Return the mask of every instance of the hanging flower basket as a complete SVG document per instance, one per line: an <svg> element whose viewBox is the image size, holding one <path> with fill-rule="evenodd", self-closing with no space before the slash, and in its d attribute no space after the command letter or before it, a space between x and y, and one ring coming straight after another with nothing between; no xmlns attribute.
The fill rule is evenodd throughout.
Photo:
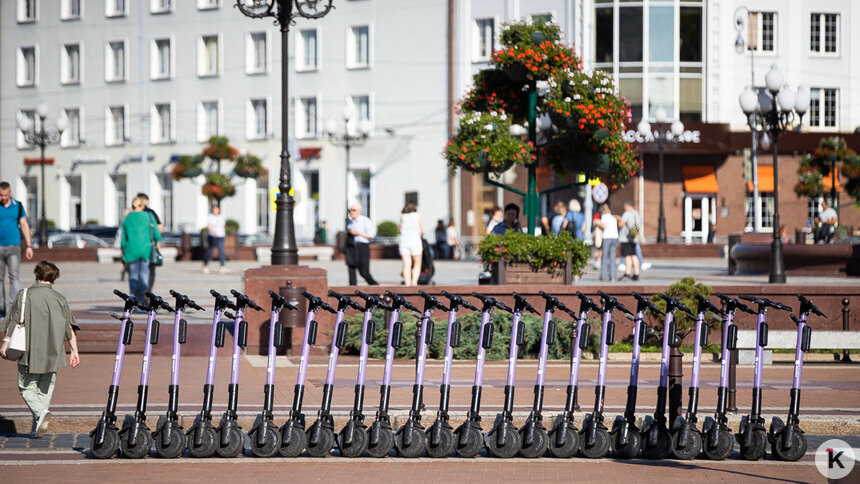
<svg viewBox="0 0 860 484"><path fill-rule="evenodd" d="M193 178L202 174L202 157L195 155L181 155L174 163L171 173L172 178L177 181L186 178Z"/></svg>
<svg viewBox="0 0 860 484"><path fill-rule="evenodd" d="M233 160L240 153L237 149L230 145L227 137L219 136L213 136L208 140L208 144L202 151L201 156L217 161L226 160Z"/></svg>
<svg viewBox="0 0 860 484"><path fill-rule="evenodd" d="M263 166L259 157L249 154L237 156L235 160L234 171L237 176L244 178L257 178L264 177L268 174L268 170Z"/></svg>
<svg viewBox="0 0 860 484"><path fill-rule="evenodd" d="M531 143L511 134L511 119L506 113L493 111L488 113L474 112L467 115L461 120L458 134L445 147L444 154L451 169L461 168L473 172L488 172L501 173L515 165L531 164L535 160Z"/></svg>
<svg viewBox="0 0 860 484"><path fill-rule="evenodd" d="M235 186L231 183L230 178L226 175L215 173L211 173L206 176L206 182L200 191L210 200L220 201L224 198L235 195Z"/></svg>

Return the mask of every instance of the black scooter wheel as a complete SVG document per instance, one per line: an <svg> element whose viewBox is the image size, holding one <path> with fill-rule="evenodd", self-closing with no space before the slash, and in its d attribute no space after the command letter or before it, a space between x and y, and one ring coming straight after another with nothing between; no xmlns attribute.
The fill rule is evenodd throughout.
<svg viewBox="0 0 860 484"><path fill-rule="evenodd" d="M95 431L92 433L90 446L91 452L94 458L99 459L106 459L116 456L117 452L119 449L119 433L117 428L107 428L105 431L104 440L100 446L95 446Z"/></svg>
<svg viewBox="0 0 860 484"><path fill-rule="evenodd" d="M220 445L220 440L217 441L216 453L219 457L226 458L233 458L238 456L244 452L244 434L239 428L231 426L227 440L227 444L223 446Z"/></svg>
<svg viewBox="0 0 860 484"><path fill-rule="evenodd" d="M585 457L593 459L602 458L609 454L610 446L610 436L608 431L599 427L595 433L595 439L592 446L587 444L587 429L583 429L580 433L581 451Z"/></svg>
<svg viewBox="0 0 860 484"><path fill-rule="evenodd" d="M641 443L643 454L647 459L664 459L668 457L671 449L672 441L671 433L663 426L659 426L657 429L657 439L654 445L649 444L649 432L642 432L642 443Z"/></svg>
<svg viewBox="0 0 860 484"><path fill-rule="evenodd" d="M346 426L340 431L338 443L341 451L341 455L349 458L359 457L366 451L368 442L368 436L366 428L355 425L353 433L352 439L349 445L344 444L345 437L348 430Z"/></svg>
<svg viewBox="0 0 860 484"><path fill-rule="evenodd" d="M532 441L530 445L526 446L524 442L526 441L525 431L528 429L524 428L520 430L521 448L519 453L521 457L532 458L542 457L547 452L549 437L546 430L541 427L535 427L533 431Z"/></svg>
<svg viewBox="0 0 860 484"><path fill-rule="evenodd" d="M516 427L510 422L505 422L501 425L506 425L506 437L504 445L500 445L498 441L498 433L499 427L494 427L489 433L487 437L487 445L490 455L500 458L512 458L518 453L521 447L521 442L520 435Z"/></svg>
<svg viewBox="0 0 860 484"><path fill-rule="evenodd" d="M556 427L549 432L549 439L548 446L551 455L557 458L570 458L574 456L579 449L580 441L579 434L576 428L572 424L566 423ZM559 445L557 434L559 432L563 432L563 441Z"/></svg>
<svg viewBox="0 0 860 484"><path fill-rule="evenodd" d="M686 445L681 446L679 442L680 438L680 432L675 432L672 437L672 443L671 454L676 458L680 460L691 460L697 458L702 449L703 442L701 433L697 429L690 428L687 432Z"/></svg>
<svg viewBox="0 0 860 484"><path fill-rule="evenodd" d="M458 428L454 433L454 449L457 455L461 457L470 458L477 456L480 452L484 445L483 436L480 430L469 425L465 425ZM465 444L460 444L460 432L467 432Z"/></svg>
<svg viewBox="0 0 860 484"><path fill-rule="evenodd" d="M148 455L152 449L153 441L152 436L149 430L141 429L138 432L136 441L130 446L126 435L120 435L120 449L125 457L133 459L139 459Z"/></svg>
<svg viewBox="0 0 860 484"><path fill-rule="evenodd" d="M307 444L306 446L308 454L312 457L324 457L329 454L334 445L335 439L335 435L333 429L326 427L319 428L319 437L316 444L311 443L309 434L312 430L312 428L307 431L305 435L307 439Z"/></svg>
<svg viewBox="0 0 860 484"><path fill-rule="evenodd" d="M212 426L202 423L198 423L199 427L193 427L187 432L188 447L190 455L196 458L206 458L214 455L218 445L216 431ZM195 432L202 432L202 436L200 445L195 445Z"/></svg>
<svg viewBox="0 0 860 484"><path fill-rule="evenodd" d="M179 425L169 422L164 425L172 425L170 441L165 445L162 434L159 432L155 439L155 447L157 455L162 458L170 458L170 459L179 457L184 451L187 443L187 439L185 433ZM163 428L160 432L164 432Z"/></svg>
<svg viewBox="0 0 860 484"><path fill-rule="evenodd" d="M754 429L752 434L751 443L749 446L745 445L742 441L740 443L740 452L743 459L748 460L759 460L763 458L766 452L767 439L766 432L762 429Z"/></svg>
<svg viewBox="0 0 860 484"><path fill-rule="evenodd" d="M395 439L394 432L389 428L380 426L378 430L378 439L375 445L368 442L367 453L370 457L379 458L388 456L395 445Z"/></svg>
<svg viewBox="0 0 860 484"><path fill-rule="evenodd" d="M290 436L284 435L281 436L281 445L279 449L280 455L284 457L298 457L304 450L307 445L307 435L304 430L295 424L291 427Z"/></svg>
<svg viewBox="0 0 860 484"><path fill-rule="evenodd" d="M271 457L277 454L281 446L281 436L280 434L273 424L267 423L257 428L257 430L253 435L249 435L251 449L255 456L260 457ZM257 432L265 431L265 439L262 445L259 442L256 432Z"/></svg>
<svg viewBox="0 0 860 484"><path fill-rule="evenodd" d="M395 447L397 450L399 455L406 458L418 458L423 454L426 446L426 436L423 430L414 426L411 430L411 442L409 446L405 446L403 442L403 436L405 432L405 428L401 428L399 432L395 436Z"/></svg>
<svg viewBox="0 0 860 484"><path fill-rule="evenodd" d="M734 439L732 435L729 431L720 429L721 430L715 430L718 432L717 445L712 448L709 444L710 440L708 436L704 436L703 451L704 456L711 460L724 460L732 453L734 445Z"/></svg>
<svg viewBox="0 0 860 484"><path fill-rule="evenodd" d="M611 449L615 458L622 459L630 459L635 458L638 456L641 446L642 437L638 430L632 427L627 434L627 441L624 445L620 443L620 431L615 433L612 437L611 442Z"/></svg>
<svg viewBox="0 0 860 484"><path fill-rule="evenodd" d="M431 440L431 436L432 428L428 429L426 433L426 449L429 456L435 458L444 458L449 456L453 450L454 446L454 432L449 428L442 427L440 430L438 445L432 445Z"/></svg>
<svg viewBox="0 0 860 484"><path fill-rule="evenodd" d="M793 462L798 460L804 456L807 450L807 440L804 434L794 430L791 441L791 448L787 449L783 448L782 437L783 431L774 434L775 439L771 446L772 455L779 460Z"/></svg>

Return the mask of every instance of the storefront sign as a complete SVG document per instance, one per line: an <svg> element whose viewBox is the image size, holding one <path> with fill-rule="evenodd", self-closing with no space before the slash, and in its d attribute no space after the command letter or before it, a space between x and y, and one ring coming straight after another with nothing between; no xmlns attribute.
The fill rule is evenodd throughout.
<svg viewBox="0 0 860 484"><path fill-rule="evenodd" d="M635 130L628 130L624 132L624 139L628 142L645 143L654 141L656 137L660 135L660 132L656 130L643 136L642 134ZM701 142L701 132L698 130L685 130L680 136L676 137L673 141L681 143L692 143L697 144Z"/></svg>

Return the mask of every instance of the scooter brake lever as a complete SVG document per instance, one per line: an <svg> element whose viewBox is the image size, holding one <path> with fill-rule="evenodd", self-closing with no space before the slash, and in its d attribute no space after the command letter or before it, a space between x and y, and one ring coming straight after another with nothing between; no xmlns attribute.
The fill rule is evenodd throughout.
<svg viewBox="0 0 860 484"><path fill-rule="evenodd" d="M526 298L520 295L516 292L513 292L512 294L515 300L515 304L514 307L520 306L524 309L529 311L535 314L539 314L537 310L528 302Z"/></svg>
<svg viewBox="0 0 860 484"><path fill-rule="evenodd" d="M222 316L228 319L232 319L235 320L236 318L234 314L225 311Z"/></svg>
<svg viewBox="0 0 860 484"><path fill-rule="evenodd" d="M326 302L322 302L319 307L324 310L329 312L333 314L335 314L337 311L333 308L327 303ZM296 308L293 306L294 309L298 309Z"/></svg>

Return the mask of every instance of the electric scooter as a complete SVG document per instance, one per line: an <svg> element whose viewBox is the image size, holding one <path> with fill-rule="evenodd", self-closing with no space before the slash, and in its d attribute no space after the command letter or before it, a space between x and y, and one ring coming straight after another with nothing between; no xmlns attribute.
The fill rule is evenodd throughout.
<svg viewBox="0 0 860 484"><path fill-rule="evenodd" d="M487 436L487 448L490 455L502 458L510 458L517 454L521 446L521 437L517 428L513 423L513 413L515 389L515 378L519 347L523 344L525 328L525 324L521 320L524 311L528 310L536 314L539 314L528 302L524 297L514 291L513 296L515 301L513 313L507 377L506 385L504 389L505 397L502 413L497 414L494 424Z"/></svg>
<svg viewBox="0 0 860 484"><path fill-rule="evenodd" d="M98 459L105 459L116 455L120 445L119 438L119 430L116 426L116 408L119 391L119 386L126 346L132 343L133 324L130 318L132 310L141 305L135 298L117 290L112 291L125 302L122 315L117 318L120 322L120 328L115 361L111 383L109 387L107 404L96 426L90 433L90 449L93 456Z"/></svg>
<svg viewBox="0 0 860 484"><path fill-rule="evenodd" d="M355 389L355 396L353 409L350 413L350 418L346 425L342 428L338 436L338 445L343 456L348 457L358 457L364 453L368 445L368 437L366 427L364 423L363 404L364 398L366 370L368 355L368 348L375 338L375 323L372 319L373 311L378 308L389 311L393 310L377 297L356 290L355 294L365 300L364 314L358 371Z"/></svg>
<svg viewBox="0 0 860 484"><path fill-rule="evenodd" d="M703 424L702 434L704 438L702 451L707 458L713 460L723 460L729 456L733 450L734 442L732 431L727 425L728 419L726 415L727 403L727 390L730 361L730 351L736 350L737 340L737 327L734 323L734 315L738 309L751 314L756 313L738 300L720 293L714 293L715 296L722 300L724 305L723 336L723 343L721 351L721 369L716 410L714 418L706 417Z"/></svg>
<svg viewBox="0 0 860 484"><path fill-rule="evenodd" d="M228 385L228 404L217 429L218 438L216 452L219 457L236 457L244 452L244 434L237 420L239 369L240 348L244 349L247 344L248 325L244 318L246 307L262 312L262 308L247 296L231 288L231 293L235 298L236 313L234 321L232 362L230 383Z"/></svg>
<svg viewBox="0 0 860 484"><path fill-rule="evenodd" d="M763 362L763 353L768 341L768 325L766 321L766 314L768 307L792 312L790 307L766 298L743 295L739 295L740 299L749 301L757 305L757 319L754 379L752 394L752 401L750 414L742 417L738 431L734 436L740 447L741 456L746 460L759 460L766 454L767 437L764 419L761 415Z"/></svg>
<svg viewBox="0 0 860 484"><path fill-rule="evenodd" d="M807 441L803 431L799 426L800 389L804 352L810 349L812 329L806 324L810 312L822 317L826 317L811 301L799 293L797 296L800 302L799 316L790 315L797 325L797 339L793 381L792 387L790 391L790 405L787 419L785 423L778 417L773 417L768 437L771 444L771 452L777 459L785 461L797 461L806 453Z"/></svg>
<svg viewBox="0 0 860 484"><path fill-rule="evenodd" d="M667 420L666 411L668 387L668 373L670 344L674 342L676 334L676 326L674 322L674 311L680 309L693 318L695 317L686 305L679 300L664 294L657 295L666 302L666 308L664 316L660 379L657 391L657 402L654 416L646 416L643 422L641 434L642 438L641 444L643 455L649 459L663 459L668 457L671 447L671 435L667 427Z"/></svg>
<svg viewBox="0 0 860 484"><path fill-rule="evenodd" d="M421 423L421 406L423 399L425 367L428 349L432 343L434 334L434 323L431 317L434 310L439 309L447 312L449 310L434 297L419 289L419 294L424 300L417 357L415 384L413 388L413 398L409 416L404 425L399 428L395 435L395 446L399 455L409 458L421 457L426 447L426 438L425 429Z"/></svg>
<svg viewBox="0 0 860 484"><path fill-rule="evenodd" d="M681 460L690 460L696 458L703 448L703 439L702 434L696 426L699 395L699 383L702 348L707 345L709 329L705 316L708 311L721 316L722 312L705 297L698 293L693 293L697 303L693 364L686 419L679 415L674 419L670 431L672 438L671 455Z"/></svg>
<svg viewBox="0 0 860 484"><path fill-rule="evenodd" d="M323 387L323 396L317 419L305 433L307 453L312 457L324 457L330 452L335 442L335 436L333 419L330 413L334 384L335 373L339 351L345 346L348 326L344 319L347 309L351 307L359 311L363 311L362 307L347 296L329 290L328 295L338 300L334 330L330 351L326 378ZM291 437L289 441L285 437L284 442L291 442L295 437ZM298 455L294 450L290 455ZM286 445L292 446L292 442Z"/></svg>
<svg viewBox="0 0 860 484"><path fill-rule="evenodd" d="M481 426L480 404L483 381L483 373L486 351L492 347L494 330L494 326L490 320L492 311L497 308L506 311L513 312L508 306L489 296L473 292L472 296L482 301L482 313L474 383L472 389L470 409L467 415L467 420L454 431L455 441L454 451L461 457L474 457L479 453L484 445L483 430Z"/></svg>
<svg viewBox="0 0 860 484"><path fill-rule="evenodd" d="M248 433L252 451L257 457L270 457L275 455L281 447L282 441L281 433L273 421L274 377L277 349L282 346L283 332L283 326L280 320L280 312L284 309L295 310L299 309L278 294L270 290L268 291L271 301L271 314L269 324L269 331L266 384L264 386L264 399L262 412L258 415L252 427ZM311 320L313 314L310 310L308 314Z"/></svg>
<svg viewBox="0 0 860 484"><path fill-rule="evenodd" d="M579 431L574 422L573 412L578 408L576 404L578 393L578 375L582 352L588 345L590 326L586 321L588 313L592 311L600 311L600 307L588 297L579 291L575 294L580 298L581 302L579 314L565 307L564 311L574 318L572 325L572 347L570 368L570 379L567 389L565 407L563 412L556 417L549 435L548 447L552 456L560 458L569 458L576 454L580 447Z"/></svg>
<svg viewBox="0 0 860 484"><path fill-rule="evenodd" d="M614 342L615 323L611 321L612 311L617 309L632 316L631 312L615 298L599 290L598 293L603 301L603 319L597 384L595 388L595 401L593 413L587 414L583 420L583 427L580 432L581 446L581 451L586 458L601 458L606 456L610 449L610 437L608 429L604 424L603 410L604 406L606 372L608 356L608 346Z"/></svg>
<svg viewBox="0 0 860 484"><path fill-rule="evenodd" d="M640 361L641 347L643 346L648 328L644 320L646 310L661 316L664 314L649 299L635 292L630 293L637 301L637 307L634 322L632 357L629 384L627 388L627 400L623 416L616 416L611 432L611 449L615 458L626 459L635 458L639 453L641 446L641 439L640 430L637 425L635 413L638 390L638 377Z"/></svg>
<svg viewBox="0 0 860 484"><path fill-rule="evenodd" d="M552 318L557 309L566 310L566 306L560 302L558 298L540 290L538 294L545 299L546 304L543 319L538 366L534 395L533 408L519 432L521 441L520 455L527 458L535 458L544 455L548 447L548 433L542 422L542 409L544 393L545 372L549 347L554 343L555 333L555 323Z"/></svg>
<svg viewBox="0 0 860 484"><path fill-rule="evenodd" d="M210 457L215 454L217 446L215 429L212 425L212 406L214 390L214 381L218 348L223 347L225 339L225 324L221 321L226 309L236 309L235 305L225 296L211 289L210 294L215 297L215 302L211 335L210 350L208 361L206 381L203 388L203 402L201 411L196 417L194 423L186 433L190 455L194 457Z"/></svg>
<svg viewBox="0 0 860 484"><path fill-rule="evenodd" d="M440 403L436 419L427 431L426 448L428 455L435 458L448 457L454 448L454 437L453 428L449 423L449 404L451 371L454 349L460 346L460 332L461 326L457 318L458 308L464 307L473 311L479 311L476 307L461 297L443 290L442 294L449 299L448 328L446 338L446 347L443 368L442 384L440 386Z"/></svg>
<svg viewBox="0 0 860 484"><path fill-rule="evenodd" d="M159 329L160 323L155 319L158 309L162 308L168 311L173 311L169 304L150 292L145 292L149 302L146 307L147 315L146 337L142 362L140 385L138 389L138 397L136 409L134 415L126 415L120 434L120 448L123 455L129 458L138 459L149 454L154 440L146 423L146 411L148 392L148 383L152 351L152 346L158 343Z"/></svg>
<svg viewBox="0 0 860 484"><path fill-rule="evenodd" d="M164 458L174 458L180 456L186 448L187 440L183 427L179 423L178 405L179 395L179 380L181 349L181 345L186 343L187 323L183 316L186 306L201 311L205 310L186 296L171 289L169 293L175 298L175 305L173 341L173 350L171 370L171 381L168 390L169 399L167 413L159 419L154 441L157 454Z"/></svg>

